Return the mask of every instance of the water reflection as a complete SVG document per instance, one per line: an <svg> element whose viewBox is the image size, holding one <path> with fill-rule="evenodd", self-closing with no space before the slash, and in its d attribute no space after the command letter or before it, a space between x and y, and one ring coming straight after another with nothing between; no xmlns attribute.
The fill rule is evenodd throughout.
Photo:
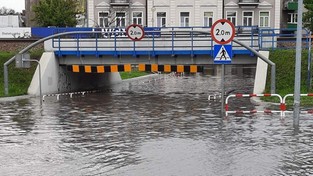
<svg viewBox="0 0 313 176"><path fill-rule="evenodd" d="M137 175L241 175L313 175L312 131L312 118L308 116L301 116L300 130L298 134L294 134L291 115L283 119L275 115L245 115L231 116L226 119L220 117L221 106L219 101L207 101L208 94L217 91L221 81L215 71L207 70L206 74L178 76L172 75L159 75L148 80L139 80L122 84L105 93L90 94L85 96L63 97L58 101L52 97L46 99L41 110L36 99L29 99L13 102L1 103L0 128L0 169L1 175ZM240 93L250 92L253 84L253 68L246 71L228 69L226 85L227 89ZM250 102L244 99L233 104L239 107L249 109L255 108Z"/></svg>

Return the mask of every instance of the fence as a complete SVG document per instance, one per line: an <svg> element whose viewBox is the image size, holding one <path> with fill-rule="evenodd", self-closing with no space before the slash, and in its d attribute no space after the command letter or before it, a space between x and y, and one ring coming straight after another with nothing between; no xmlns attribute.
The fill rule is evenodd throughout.
<svg viewBox="0 0 313 176"><path fill-rule="evenodd" d="M281 109L283 113L282 115L285 116L286 111L288 113L293 112L294 111L287 111L286 100L289 96L290 97L294 96L294 94L288 94L286 95L285 95L282 101L282 105ZM301 97L313 97L313 93L309 93L307 94L300 94ZM306 111L300 111L300 113L313 114L313 110L308 110Z"/></svg>
<svg viewBox="0 0 313 176"><path fill-rule="evenodd" d="M256 113L280 113L281 116L285 116L285 113L292 112L294 111L287 111L286 100L289 96L290 97L294 96L294 94L288 94L283 97L278 94L232 94L228 96L225 101L225 109L226 117L227 115L232 113L235 114L240 114L247 113L251 114ZM272 110L266 109L261 111L259 110L252 110L248 111L238 110L229 110L229 105L228 103L230 98L240 98L242 97L250 97L248 98L255 97L278 97L280 101L280 109L278 110ZM309 93L307 94L300 94L301 97L313 97L313 93ZM300 111L300 113L311 114L313 114L313 108L312 110Z"/></svg>

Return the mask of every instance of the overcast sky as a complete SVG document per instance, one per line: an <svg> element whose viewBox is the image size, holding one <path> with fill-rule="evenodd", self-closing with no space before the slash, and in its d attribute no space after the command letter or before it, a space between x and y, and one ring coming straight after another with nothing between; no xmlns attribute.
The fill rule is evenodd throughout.
<svg viewBox="0 0 313 176"><path fill-rule="evenodd" d="M5 7L10 9L14 9L17 12L23 12L21 11L25 9L25 0L0 0L0 8Z"/></svg>

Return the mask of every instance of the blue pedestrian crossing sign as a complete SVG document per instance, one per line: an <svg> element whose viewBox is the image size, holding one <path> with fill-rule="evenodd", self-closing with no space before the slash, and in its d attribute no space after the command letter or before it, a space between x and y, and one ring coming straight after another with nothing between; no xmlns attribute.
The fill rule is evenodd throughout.
<svg viewBox="0 0 313 176"><path fill-rule="evenodd" d="M232 55L232 45L214 45L214 63L217 64L229 64L231 63Z"/></svg>

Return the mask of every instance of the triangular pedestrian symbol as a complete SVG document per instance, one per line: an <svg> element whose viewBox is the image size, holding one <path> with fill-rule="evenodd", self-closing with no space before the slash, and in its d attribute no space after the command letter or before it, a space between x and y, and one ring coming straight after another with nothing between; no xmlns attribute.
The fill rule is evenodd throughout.
<svg viewBox="0 0 313 176"><path fill-rule="evenodd" d="M221 47L217 54L215 58L216 62L218 60L231 61L231 58L229 54L223 45L221 45Z"/></svg>

